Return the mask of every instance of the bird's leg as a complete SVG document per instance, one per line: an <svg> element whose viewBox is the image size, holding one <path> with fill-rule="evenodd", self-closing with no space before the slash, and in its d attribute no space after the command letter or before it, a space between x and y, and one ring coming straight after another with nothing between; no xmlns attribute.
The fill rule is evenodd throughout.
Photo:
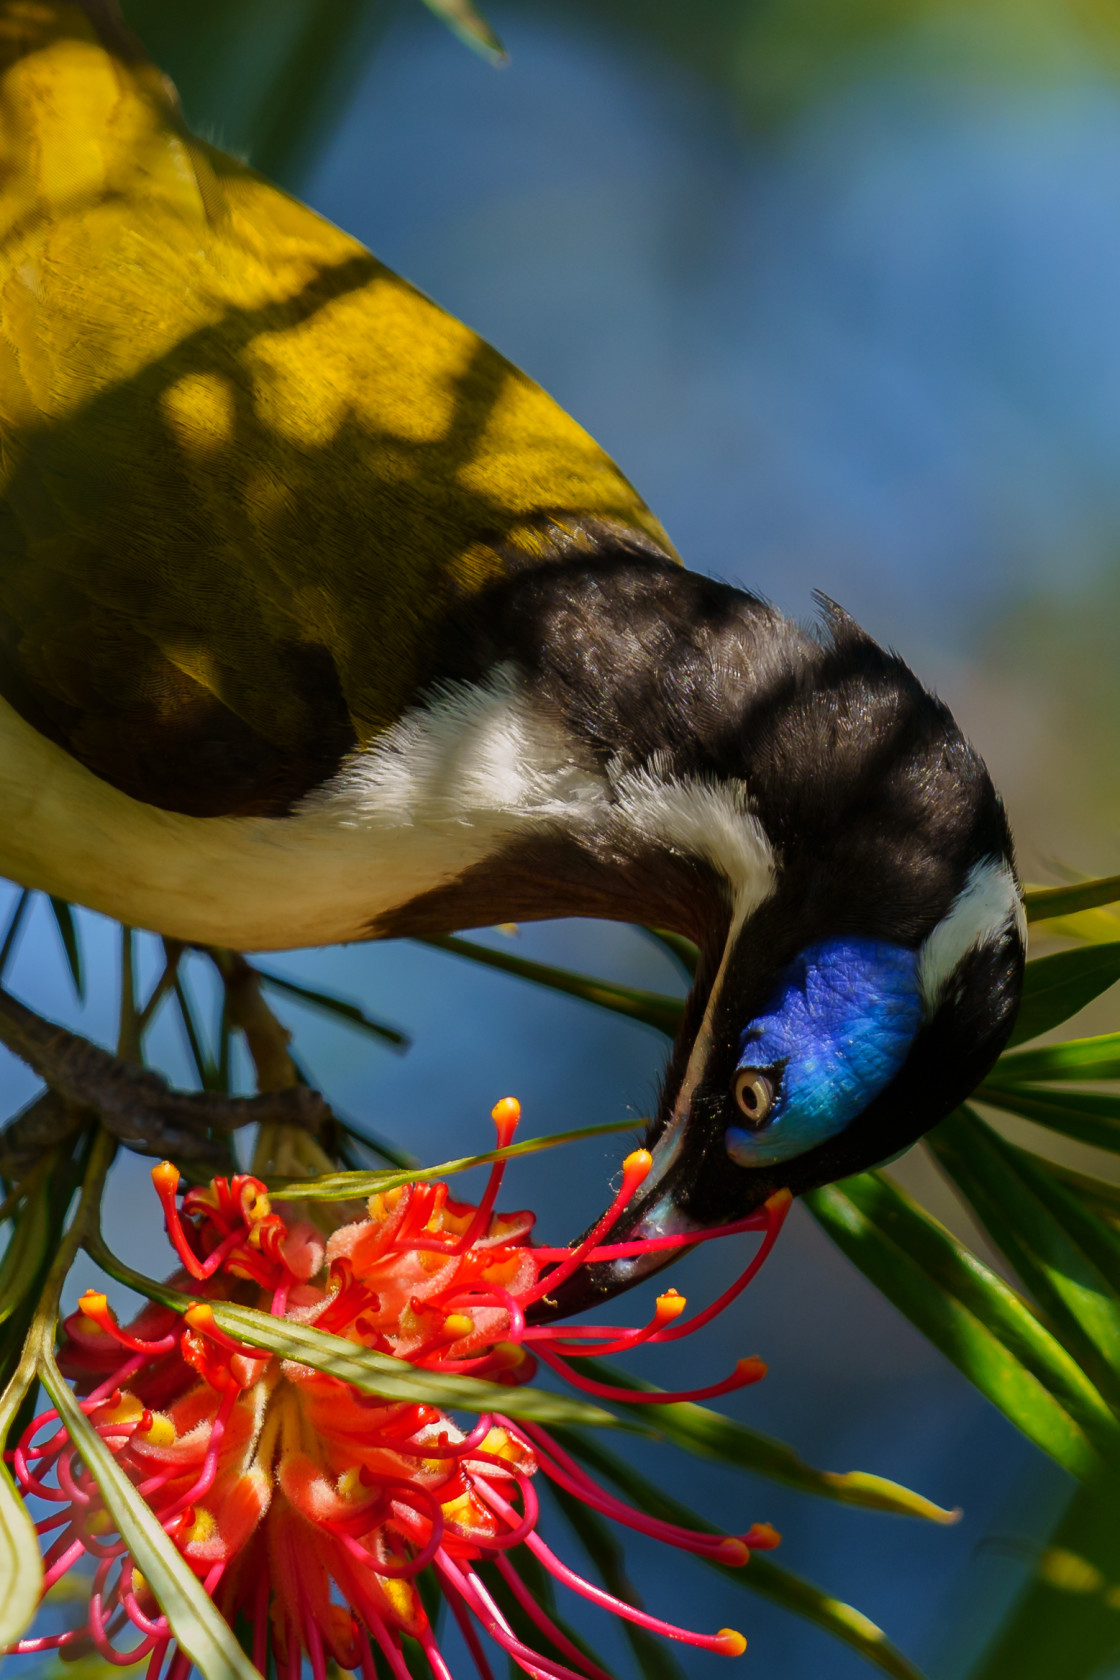
<svg viewBox="0 0 1120 1680"><path fill-rule="evenodd" d="M48 1091L0 1132L0 1172L6 1177L31 1155L79 1130L93 1111L120 1142L142 1154L175 1156L184 1161L220 1167L228 1163L227 1151L207 1133L226 1134L246 1124L290 1126L314 1135L334 1118L323 1096L301 1083L249 1097L231 1097L211 1092L173 1091L159 1073L105 1051L88 1040L37 1015L4 990L0 988L0 1041L45 1080Z"/></svg>

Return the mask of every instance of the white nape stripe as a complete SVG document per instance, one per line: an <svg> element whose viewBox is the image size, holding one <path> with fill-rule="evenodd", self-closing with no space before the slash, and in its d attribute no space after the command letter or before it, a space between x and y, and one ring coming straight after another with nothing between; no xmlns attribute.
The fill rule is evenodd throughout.
<svg viewBox="0 0 1120 1680"><path fill-rule="evenodd" d="M740 926L774 889L775 855L757 818L750 813L746 783L736 780L718 783L697 778L669 779L659 776L656 758L649 767L620 777L615 784L616 812L637 834L648 836L677 852L706 861L729 882L736 924Z"/></svg>
<svg viewBox="0 0 1120 1680"><path fill-rule="evenodd" d="M604 774L583 746L529 701L512 670L500 670L483 684L458 684L410 711L288 817L195 818L145 805L100 780L0 701L0 874L91 907L127 923L194 941L251 950L326 944L361 937L378 916L447 883L512 840L545 829L581 835L608 835L635 855L649 841L707 859L726 876L736 918L769 892L773 861L740 789L658 779L656 765L641 775Z"/></svg>
<svg viewBox="0 0 1120 1680"><path fill-rule="evenodd" d="M919 984L927 1014L933 1013L953 975L967 954L995 941L1012 925L1018 926L1021 938L1026 938L1026 922L1020 892L1007 861L992 857L975 864L950 909L934 929L922 948L919 961Z"/></svg>

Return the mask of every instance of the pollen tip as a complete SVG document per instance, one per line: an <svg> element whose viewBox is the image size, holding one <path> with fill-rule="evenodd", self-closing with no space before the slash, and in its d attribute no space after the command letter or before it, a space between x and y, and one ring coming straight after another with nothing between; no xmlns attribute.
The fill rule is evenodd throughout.
<svg viewBox="0 0 1120 1680"><path fill-rule="evenodd" d="M767 1210L773 1213L783 1212L791 1203L793 1199L792 1191L787 1188L781 1188L770 1195L764 1204Z"/></svg>
<svg viewBox="0 0 1120 1680"><path fill-rule="evenodd" d="M151 1176L158 1194L162 1197L175 1194L181 1176L179 1170L169 1161L165 1160L151 1169Z"/></svg>
<svg viewBox="0 0 1120 1680"><path fill-rule="evenodd" d="M741 1567L749 1561L750 1555L750 1549L744 1539L737 1537L728 1537L721 1542L714 1555L718 1562L728 1567Z"/></svg>
<svg viewBox="0 0 1120 1680"><path fill-rule="evenodd" d="M108 1307L107 1297L104 1293L88 1288L79 1299L77 1304L80 1311L87 1317L94 1319L102 1317L107 1313Z"/></svg>
<svg viewBox="0 0 1120 1680"><path fill-rule="evenodd" d="M750 1356L736 1360L736 1370L739 1375L749 1381L759 1381L768 1374L768 1366L765 1361L755 1356Z"/></svg>
<svg viewBox="0 0 1120 1680"><path fill-rule="evenodd" d="M752 1550L769 1550L777 1547L781 1541L781 1535L772 1524L765 1522L751 1524L751 1529L741 1538L746 1546Z"/></svg>
<svg viewBox="0 0 1120 1680"><path fill-rule="evenodd" d="M645 1149L639 1149L630 1153L623 1161L623 1171L626 1178L633 1179L635 1183L635 1187L647 1177L653 1165L653 1158L651 1152Z"/></svg>
<svg viewBox="0 0 1120 1680"><path fill-rule="evenodd" d="M453 1312L445 1319L443 1327L445 1333L457 1340L469 1335L475 1330L474 1320L466 1314Z"/></svg>
<svg viewBox="0 0 1120 1680"><path fill-rule="evenodd" d="M658 1297L656 1303L656 1309L658 1320L665 1321L675 1319L684 1311L687 1305L687 1298L679 1293L676 1289L670 1288Z"/></svg>
<svg viewBox="0 0 1120 1680"><path fill-rule="evenodd" d="M515 1126L521 1118L521 1106L519 1101L516 1097L508 1096L499 1100L494 1106L491 1112L491 1117L495 1124L499 1126L507 1125Z"/></svg>
<svg viewBox="0 0 1120 1680"><path fill-rule="evenodd" d="M737 1657L743 1655L747 1648L747 1640L742 1634L735 1630L727 1629L721 1629L716 1637L716 1648L720 1654Z"/></svg>
<svg viewBox="0 0 1120 1680"><path fill-rule="evenodd" d="M214 1316L212 1307L207 1303L194 1303L184 1312L184 1321L194 1330L205 1332L211 1329L214 1324Z"/></svg>

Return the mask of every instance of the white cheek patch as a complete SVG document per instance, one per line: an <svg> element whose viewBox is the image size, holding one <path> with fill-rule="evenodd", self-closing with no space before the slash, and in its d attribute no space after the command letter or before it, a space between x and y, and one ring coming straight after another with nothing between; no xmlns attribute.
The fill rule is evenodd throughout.
<svg viewBox="0 0 1120 1680"><path fill-rule="evenodd" d="M962 889L950 909L935 928L922 947L919 964L919 984L927 1017L935 1011L948 983L964 958L970 952L995 942L1012 926L1017 927L1021 940L1026 938L1026 922L1020 893L1011 869L1004 859L989 858L973 866Z"/></svg>

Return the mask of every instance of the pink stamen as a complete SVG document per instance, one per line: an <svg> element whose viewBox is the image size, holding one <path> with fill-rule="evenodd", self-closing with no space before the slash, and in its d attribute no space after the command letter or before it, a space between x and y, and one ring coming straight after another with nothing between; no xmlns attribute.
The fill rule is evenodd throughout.
<svg viewBox="0 0 1120 1680"><path fill-rule="evenodd" d="M725 1310L755 1277L776 1243L792 1203L792 1196L788 1190L782 1190L771 1196L765 1206L767 1221L765 1237L757 1252L743 1273L727 1290L705 1309L686 1324L677 1325L659 1332L653 1339L662 1345L693 1333Z"/></svg>
<svg viewBox="0 0 1120 1680"><path fill-rule="evenodd" d="M161 1524L165 1527L186 1508L207 1493L213 1484L217 1471L217 1463L222 1440L239 1391L235 1387L223 1391L217 1412L211 1424L211 1432L205 1456L196 1481L185 1492L159 1513Z"/></svg>
<svg viewBox="0 0 1120 1680"><path fill-rule="evenodd" d="M546 1569L558 1580L584 1597L617 1615L664 1636L701 1648L724 1653L725 1640L723 1634L709 1635L697 1633L663 1621L626 1603L583 1579L562 1562L538 1536L533 1535L526 1543Z"/></svg>
<svg viewBox="0 0 1120 1680"><path fill-rule="evenodd" d="M606 1399L641 1404L662 1404L707 1400L752 1384L766 1376L767 1367L763 1361L752 1357L739 1360L735 1372L720 1382L691 1390L673 1391L637 1391L598 1382L576 1372L550 1350L540 1347L536 1350L541 1360L581 1391Z"/></svg>
<svg viewBox="0 0 1120 1680"><path fill-rule="evenodd" d="M466 1230L452 1250L455 1255L469 1250L482 1235L488 1231L493 1211L506 1169L506 1161L500 1161L493 1164L483 1196ZM491 1116L496 1128L498 1149L502 1149L510 1144L520 1118L520 1104L515 1098L503 1098L493 1108Z"/></svg>
<svg viewBox="0 0 1120 1680"><path fill-rule="evenodd" d="M696 1247L714 1239L766 1229L767 1221L765 1214L757 1212L739 1221L686 1233L677 1233L628 1241L596 1247L584 1260L590 1264L625 1258L630 1258L654 1252ZM572 1253L570 1249L533 1246L534 1255L544 1260L562 1260Z"/></svg>
<svg viewBox="0 0 1120 1680"><path fill-rule="evenodd" d="M541 1298L567 1279L584 1263L597 1247L603 1235L611 1228L647 1177L652 1167L652 1157L647 1150L638 1150L631 1153L623 1162L623 1178L619 1191L604 1214L575 1250L568 1251L566 1258L552 1271L519 1298L523 1308Z"/></svg>
<svg viewBox="0 0 1120 1680"><path fill-rule="evenodd" d="M496 1561L497 1567L515 1598L529 1617L563 1655L569 1658L592 1680L612 1680L611 1676L591 1661L563 1632L547 1615L530 1592L508 1558L501 1555Z"/></svg>
<svg viewBox="0 0 1120 1680"><path fill-rule="evenodd" d="M530 1437L537 1462L543 1472L578 1498L625 1526L697 1555L718 1556L726 1563L747 1562L749 1554L746 1542L739 1537L693 1531L654 1517L627 1504L601 1487L545 1431L522 1424L522 1432Z"/></svg>

